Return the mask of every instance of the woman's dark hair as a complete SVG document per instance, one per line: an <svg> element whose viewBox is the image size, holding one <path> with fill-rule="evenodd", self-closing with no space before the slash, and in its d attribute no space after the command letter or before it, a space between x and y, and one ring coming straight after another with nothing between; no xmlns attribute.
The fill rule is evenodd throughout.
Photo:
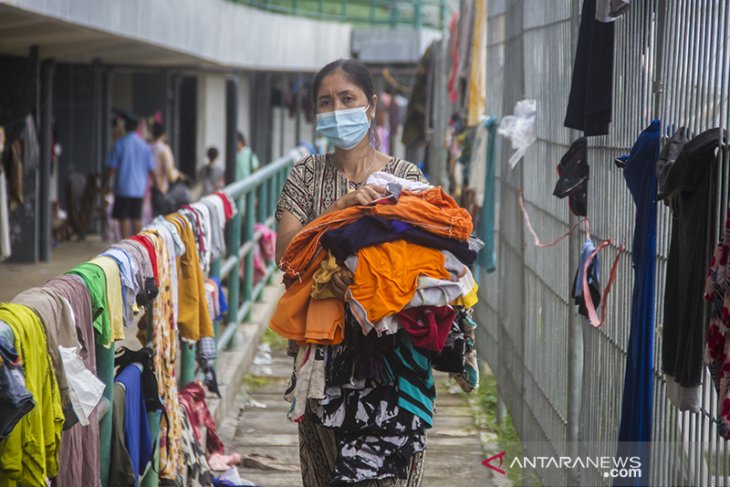
<svg viewBox="0 0 730 487"><path fill-rule="evenodd" d="M316 75L313 82L313 89L312 93L315 113L316 113L317 101L318 92L323 79L337 70L341 70L349 81L362 89L369 103L371 103L375 93L373 79L367 66L360 61L353 59L338 59L324 66ZM376 148L380 146L380 140L373 122L369 130L370 141Z"/></svg>
<svg viewBox="0 0 730 487"><path fill-rule="evenodd" d="M164 125L157 121L155 121L153 125L152 130L153 138L156 139L160 138L160 137L166 133L166 129L165 129Z"/></svg>

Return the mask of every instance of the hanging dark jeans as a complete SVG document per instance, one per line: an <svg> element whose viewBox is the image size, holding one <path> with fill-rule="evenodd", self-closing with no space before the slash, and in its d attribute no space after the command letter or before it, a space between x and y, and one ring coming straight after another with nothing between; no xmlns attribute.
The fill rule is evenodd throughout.
<svg viewBox="0 0 730 487"><path fill-rule="evenodd" d="M614 40L614 23L601 23L595 19L596 4L594 0L584 0L583 6L571 86L564 126L583 131L585 136L606 135L612 116L612 95Z"/></svg>
<svg viewBox="0 0 730 487"><path fill-rule="evenodd" d="M630 333L628 346L619 435L618 456L625 457L638 456L641 460L641 478L616 480L613 485L648 485L652 432L654 319L656 235L656 194L657 182L655 170L659 154L660 134L660 121L654 120L640 135L631 150L630 154L619 159L619 164L623 166L623 174L636 206L636 220L632 248L632 260L635 276L632 298Z"/></svg>

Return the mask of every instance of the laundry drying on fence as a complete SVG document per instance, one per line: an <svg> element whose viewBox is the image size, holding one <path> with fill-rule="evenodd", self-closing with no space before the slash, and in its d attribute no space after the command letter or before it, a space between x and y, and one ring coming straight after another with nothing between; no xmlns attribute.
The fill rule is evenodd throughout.
<svg viewBox="0 0 730 487"><path fill-rule="evenodd" d="M20 293L9 303L0 303L0 480L0 485L46 486L49 478L58 486L102 486L102 478L111 478L111 485L137 486L147 471L159 472L161 485L212 485L213 476L206 462L206 454L222 454L225 448L215 435L215 424L207 409L203 387L196 381L179 392L175 369L178 358L178 339L197 347L197 359L210 390L217 393L213 365L217 356L212 323L226 312L226 299L220 281L205 277L211 262L225 252L224 226L237 210L227 196L219 191L154 221L133 237L111 245L99 255L38 287ZM114 361L114 342L130 336L135 325L142 350L119 349ZM159 414L159 436L148 422L148 414ZM208 444L201 444L201 428L207 429ZM104 361L107 373L96 369Z"/></svg>

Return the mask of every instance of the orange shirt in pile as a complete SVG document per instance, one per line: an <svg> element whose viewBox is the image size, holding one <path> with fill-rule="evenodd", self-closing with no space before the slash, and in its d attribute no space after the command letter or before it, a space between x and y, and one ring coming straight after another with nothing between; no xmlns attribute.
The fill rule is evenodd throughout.
<svg viewBox="0 0 730 487"><path fill-rule="evenodd" d="M437 279L450 280L450 274L445 268L445 255L438 250L424 247L403 240L399 240L374 246L364 247L357 252L358 261L352 284L349 288L352 298L356 300L366 312L371 323L376 323L386 317L400 312L412 299L417 289L419 276L423 275Z"/></svg>

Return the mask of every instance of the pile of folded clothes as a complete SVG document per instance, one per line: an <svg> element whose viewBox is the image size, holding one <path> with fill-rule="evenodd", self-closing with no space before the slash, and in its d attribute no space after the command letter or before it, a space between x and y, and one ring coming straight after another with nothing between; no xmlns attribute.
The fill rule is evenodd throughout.
<svg viewBox="0 0 730 487"><path fill-rule="evenodd" d="M289 418L299 422L304 416L307 399L324 404L328 402L329 381L336 354L320 346L342 344L346 333L359 334L372 344L357 348L369 351L362 369L370 378L397 383L399 407L419 417L427 428L432 425L433 400L435 396L432 367L450 373L466 391L471 391L478 383L474 335L475 322L471 319L471 309L477 301L477 285L469 268L475 261L483 243L471 235L473 227L470 215L439 187L405 180L383 173L376 173L377 182L389 189L385 197L367 206L356 206L323 215L310 223L291 241L281 262L287 289L269 326L277 333L300 344L294 373L295 382L287 393L292 405ZM335 297L328 284L335 274L348 275L352 281L343 300ZM348 321L357 324L352 328L347 326Z"/></svg>

